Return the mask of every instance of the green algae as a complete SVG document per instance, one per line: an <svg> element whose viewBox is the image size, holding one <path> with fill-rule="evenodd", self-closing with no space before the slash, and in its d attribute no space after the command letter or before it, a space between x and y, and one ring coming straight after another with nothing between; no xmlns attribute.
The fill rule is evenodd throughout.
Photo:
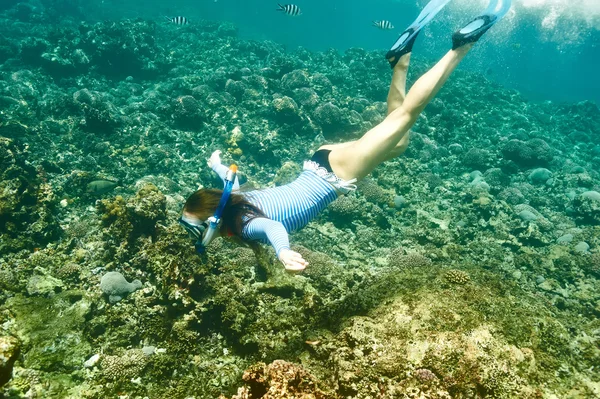
<svg viewBox="0 0 600 399"><path fill-rule="evenodd" d="M21 340L28 355L22 366L38 370L67 372L79 368L92 349L83 335L83 328L90 311L91 299L85 297L85 291L67 291L48 298L15 296L9 299L6 304L15 314L16 318L21 321L17 324L16 334Z"/></svg>

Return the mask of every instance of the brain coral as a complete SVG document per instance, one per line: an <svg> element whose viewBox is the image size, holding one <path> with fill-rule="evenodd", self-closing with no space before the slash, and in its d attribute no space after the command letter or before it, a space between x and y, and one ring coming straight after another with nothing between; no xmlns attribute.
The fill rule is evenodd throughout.
<svg viewBox="0 0 600 399"><path fill-rule="evenodd" d="M295 70L288 73L283 76L281 80L283 87L287 90L292 90L297 88L306 87L310 85L310 81L309 80L308 75L305 71L299 70Z"/></svg>
<svg viewBox="0 0 600 399"><path fill-rule="evenodd" d="M137 377L143 371L147 364L147 357L141 350L137 349L135 350L130 350L121 356L108 355L102 356L100 364L101 366L103 376L107 379L112 381L119 380L125 380Z"/></svg>
<svg viewBox="0 0 600 399"><path fill-rule="evenodd" d="M321 127L325 136L328 137L344 130L344 127L348 124L344 116L344 112L337 106L329 102L318 106L313 114L314 119Z"/></svg>
<svg viewBox="0 0 600 399"><path fill-rule="evenodd" d="M525 142L517 139L514 139L507 142L503 147L501 151L505 159L511 160L522 166L528 166L545 165L553 159L552 149L550 147L543 139L532 139Z"/></svg>
<svg viewBox="0 0 600 399"><path fill-rule="evenodd" d="M391 203L394 198L394 194L380 187L374 180L370 179L365 179L358 183L359 192L370 202L380 205L386 205Z"/></svg>
<svg viewBox="0 0 600 399"><path fill-rule="evenodd" d="M477 169L485 169L490 162L490 156L489 152L483 149L477 148L472 148L464 155L462 160L464 165Z"/></svg>

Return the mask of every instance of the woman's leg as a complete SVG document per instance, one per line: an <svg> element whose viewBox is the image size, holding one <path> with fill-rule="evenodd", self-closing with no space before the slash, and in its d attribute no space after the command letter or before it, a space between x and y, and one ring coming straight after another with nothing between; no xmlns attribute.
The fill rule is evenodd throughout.
<svg viewBox="0 0 600 399"><path fill-rule="evenodd" d="M362 138L347 145L333 148L328 158L335 174L344 180L348 180L353 178L362 179L381 163L385 161L389 155L406 135L415 122L422 111L441 88L448 78L474 44L470 43L449 52L429 71L418 80L408 93L401 106L390 113L385 120L365 134Z"/></svg>
<svg viewBox="0 0 600 399"><path fill-rule="evenodd" d="M411 53L407 53L400 58L393 70L393 74L387 99L387 113L388 115L400 107L403 103L406 96L406 89L407 71L410 63Z"/></svg>
<svg viewBox="0 0 600 399"><path fill-rule="evenodd" d="M406 87L407 73L411 56L411 51L400 58L393 71L392 81L390 87L387 100L388 111L388 115L403 105L406 95ZM409 143L410 131L408 131L398 142L394 148L390 151L382 162L392 159L399 156L405 152Z"/></svg>
<svg viewBox="0 0 600 399"><path fill-rule="evenodd" d="M406 84L407 72L410 60L411 52L402 56L396 65L393 70L393 74L387 99L387 113L388 115L402 105L406 96ZM355 141L332 144L327 144L319 147L319 150L332 150L346 147L354 143ZM394 149L389 159L398 156L397 149ZM403 145L404 149L408 143L406 139L406 145ZM396 147L401 147L400 145Z"/></svg>

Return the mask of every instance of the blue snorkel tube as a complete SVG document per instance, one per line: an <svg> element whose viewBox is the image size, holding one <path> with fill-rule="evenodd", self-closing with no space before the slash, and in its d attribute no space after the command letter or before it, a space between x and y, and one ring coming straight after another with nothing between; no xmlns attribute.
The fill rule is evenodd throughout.
<svg viewBox="0 0 600 399"><path fill-rule="evenodd" d="M196 252L199 254L205 254L206 248L214 238L218 230L223 212L231 193L237 173L237 166L233 163L226 174L223 192L220 200L214 215L208 219L209 225L205 232L202 241L198 240L195 244Z"/></svg>

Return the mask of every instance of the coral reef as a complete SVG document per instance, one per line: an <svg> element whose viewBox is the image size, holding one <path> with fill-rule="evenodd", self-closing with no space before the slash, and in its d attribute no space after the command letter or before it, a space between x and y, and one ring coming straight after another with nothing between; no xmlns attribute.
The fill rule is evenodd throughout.
<svg viewBox="0 0 600 399"><path fill-rule="evenodd" d="M459 270L448 270L444 275L445 279L449 282L453 284L463 285L468 283L470 281L470 277L466 272Z"/></svg>
<svg viewBox="0 0 600 399"><path fill-rule="evenodd" d="M100 367L103 377L110 381L121 380L129 380L140 376L145 367L147 362L146 355L140 350L130 350L120 356L111 356L113 355L102 356L100 360Z"/></svg>
<svg viewBox="0 0 600 399"><path fill-rule="evenodd" d="M102 276L100 283L100 288L104 294L108 296L111 303L118 302L125 296L141 288L142 284L139 280L135 280L129 283L120 272L109 272Z"/></svg>
<svg viewBox="0 0 600 399"><path fill-rule="evenodd" d="M16 338L9 336L0 336L0 387L6 384L12 377L13 366L19 355L20 346L19 342Z"/></svg>
<svg viewBox="0 0 600 399"><path fill-rule="evenodd" d="M300 366L280 360L277 360L268 365L261 363L252 366L244 372L243 379L249 387L239 388L237 394L230 399L238 399L261 398L266 399L287 398L292 397L302 399L321 399L334 398L334 395L324 393L319 388L315 378ZM222 395L220 399L226 399Z"/></svg>
<svg viewBox="0 0 600 399"><path fill-rule="evenodd" d="M388 263L389 267L396 269L403 269L410 268L408 269L427 267L431 265L431 260L424 256L415 252L406 254L403 248L396 248L389 253L388 259Z"/></svg>
<svg viewBox="0 0 600 399"><path fill-rule="evenodd" d="M407 153L380 166L352 194L337 199L319 218L291 236L292 247L310 263L298 276L286 273L270 248L219 237L201 257L177 220L186 197L200 186L221 188L222 184L204 164L213 150L222 149L224 161L237 163L246 179L243 189L283 185L296 177L303 163L322 143L354 140L385 117L389 70L380 53L358 49L336 52L287 51L275 42L239 40L232 24L200 20L185 27L136 19L82 24L80 16L101 7L87 2L42 0L38 9L23 2L4 1L0 7L3 30L0 43L0 368L0 396L8 398L167 398L264 397L343 398L598 397L600 286L600 145L600 109L590 101L575 104L533 103L480 75L458 71L414 125ZM421 74L432 63L414 56L410 73ZM119 276L119 289L101 283L106 276ZM106 294L122 298L107 302Z"/></svg>
<svg viewBox="0 0 600 399"><path fill-rule="evenodd" d="M28 161L28 156L26 146L19 142L0 136L0 252L4 253L42 246L58 238L62 232L55 215L56 199L52 186L45 181L45 171L41 168L37 170Z"/></svg>

